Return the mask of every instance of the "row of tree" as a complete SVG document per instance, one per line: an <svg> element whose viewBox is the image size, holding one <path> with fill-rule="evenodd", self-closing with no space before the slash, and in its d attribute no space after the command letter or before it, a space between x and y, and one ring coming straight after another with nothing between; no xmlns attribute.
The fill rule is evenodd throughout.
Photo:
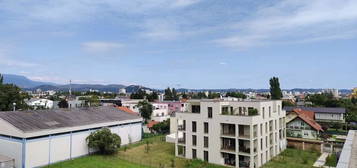
<svg viewBox="0 0 357 168"><path fill-rule="evenodd" d="M26 93L22 93L20 88L17 86L13 84L5 84L3 83L4 81L3 75L0 74L0 111L10 111L14 109L27 109L30 107L23 101L28 98L29 98L29 95Z"/></svg>
<svg viewBox="0 0 357 168"><path fill-rule="evenodd" d="M155 93L155 91L150 93L151 94L146 93L144 90L140 89L136 92L131 94L130 97L132 99L146 99L150 102L152 102L158 99L158 95L156 91Z"/></svg>

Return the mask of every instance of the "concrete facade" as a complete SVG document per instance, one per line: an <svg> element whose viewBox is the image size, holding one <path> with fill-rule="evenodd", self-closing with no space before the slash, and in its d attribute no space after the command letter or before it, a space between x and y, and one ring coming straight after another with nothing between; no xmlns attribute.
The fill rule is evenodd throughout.
<svg viewBox="0 0 357 168"><path fill-rule="evenodd" d="M188 104L188 110L185 112L180 112L176 113L177 126L176 137L176 156L182 157L190 159L196 158L216 164L242 168L249 167L249 168L260 167L282 151L286 149L286 136L285 117L286 113L282 109L281 101L238 101L216 100L191 100L187 102Z"/></svg>

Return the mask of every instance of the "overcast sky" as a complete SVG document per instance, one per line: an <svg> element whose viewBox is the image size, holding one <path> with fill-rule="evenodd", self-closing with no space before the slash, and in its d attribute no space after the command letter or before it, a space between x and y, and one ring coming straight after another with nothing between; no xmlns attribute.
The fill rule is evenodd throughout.
<svg viewBox="0 0 357 168"><path fill-rule="evenodd" d="M137 84L157 88L174 87L197 88L268 88L268 79L273 76L279 76L282 88L351 88L357 86L357 0L179 0L0 0L0 73L20 74L35 80L62 83L67 83L71 79L74 83Z"/></svg>

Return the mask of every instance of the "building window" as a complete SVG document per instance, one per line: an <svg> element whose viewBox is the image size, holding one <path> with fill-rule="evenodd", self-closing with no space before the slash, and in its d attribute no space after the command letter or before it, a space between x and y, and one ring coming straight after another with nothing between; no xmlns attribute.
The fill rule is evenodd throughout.
<svg viewBox="0 0 357 168"><path fill-rule="evenodd" d="M212 114L213 110L212 107L208 107L208 118L212 118Z"/></svg>
<svg viewBox="0 0 357 168"><path fill-rule="evenodd" d="M196 135L192 135L192 145L195 146L197 145L197 136Z"/></svg>
<svg viewBox="0 0 357 168"><path fill-rule="evenodd" d="M192 159L196 159L197 157L197 153L196 149L192 149Z"/></svg>
<svg viewBox="0 0 357 168"><path fill-rule="evenodd" d="M271 116L271 106L269 106L269 119Z"/></svg>
<svg viewBox="0 0 357 168"><path fill-rule="evenodd" d="M196 121L193 121L192 124L192 132L196 132L197 130L197 125Z"/></svg>
<svg viewBox="0 0 357 168"><path fill-rule="evenodd" d="M204 132L206 135L209 131L208 123L206 122L204 122Z"/></svg>
<svg viewBox="0 0 357 168"><path fill-rule="evenodd" d="M263 107L262 110L263 120L265 117L265 107Z"/></svg>
<svg viewBox="0 0 357 168"><path fill-rule="evenodd" d="M207 148L209 147L209 141L208 137L204 137L204 147Z"/></svg>
<svg viewBox="0 0 357 168"><path fill-rule="evenodd" d="M200 105L192 105L192 113L200 113Z"/></svg>
<svg viewBox="0 0 357 168"><path fill-rule="evenodd" d="M263 150L263 139L261 137L261 150Z"/></svg>
<svg viewBox="0 0 357 168"><path fill-rule="evenodd" d="M281 108L280 110L281 106L279 104L278 106L278 115L280 115L280 114Z"/></svg>
<svg viewBox="0 0 357 168"><path fill-rule="evenodd" d="M209 159L208 155L208 151L204 151L204 161L208 162L209 161L208 157Z"/></svg>

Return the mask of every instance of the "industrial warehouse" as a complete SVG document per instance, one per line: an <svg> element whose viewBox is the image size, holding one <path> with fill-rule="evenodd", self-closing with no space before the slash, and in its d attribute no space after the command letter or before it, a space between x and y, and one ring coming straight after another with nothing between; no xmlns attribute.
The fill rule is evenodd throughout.
<svg viewBox="0 0 357 168"><path fill-rule="evenodd" d="M141 140L142 132L142 117L125 112L114 107L91 107L89 108L55 109L48 110L28 111L12 111L0 113L0 154L8 160L14 160L14 165L18 168L29 168L43 166L61 161L70 159L86 155L92 152L87 146L86 138L90 135L90 133L104 127L108 127L114 133L118 134L121 138L122 146L131 142L136 142Z"/></svg>

